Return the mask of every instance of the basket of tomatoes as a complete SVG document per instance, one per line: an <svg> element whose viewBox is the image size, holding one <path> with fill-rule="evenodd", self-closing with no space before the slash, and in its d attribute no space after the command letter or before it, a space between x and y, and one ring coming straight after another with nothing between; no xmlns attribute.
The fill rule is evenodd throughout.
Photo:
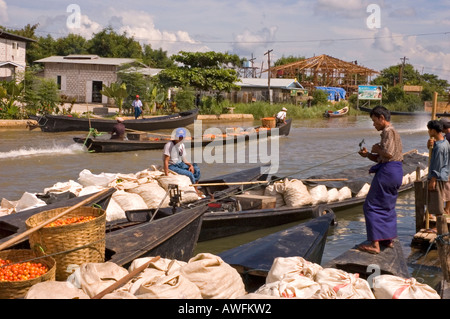
<svg viewBox="0 0 450 319"><path fill-rule="evenodd" d="M33 250L40 251L47 255L51 255L56 261L56 280L64 281L73 273L78 266L84 263L91 263L104 262L105 256L105 245L106 213L103 209L91 207L79 207L53 222L30 234L29 239L30 246ZM69 209L69 207L64 207L42 212L34 215L26 220L26 224L28 229L36 227Z"/></svg>
<svg viewBox="0 0 450 319"><path fill-rule="evenodd" d="M54 259L48 256L40 256L31 250L14 249L10 250L0 251L0 299L4 299L23 298L31 287L39 282L55 280L56 262Z"/></svg>

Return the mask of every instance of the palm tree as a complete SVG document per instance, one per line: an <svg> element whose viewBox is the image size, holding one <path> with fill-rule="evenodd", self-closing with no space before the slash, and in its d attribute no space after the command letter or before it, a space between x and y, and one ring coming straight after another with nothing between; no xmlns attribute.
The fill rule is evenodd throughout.
<svg viewBox="0 0 450 319"><path fill-rule="evenodd" d="M113 99L114 100L116 105L119 109L119 114L122 114L122 108L124 99L128 96L128 94L125 83L120 84L116 82L110 84L110 86L105 86L107 85L103 84L103 90L100 91L101 94Z"/></svg>

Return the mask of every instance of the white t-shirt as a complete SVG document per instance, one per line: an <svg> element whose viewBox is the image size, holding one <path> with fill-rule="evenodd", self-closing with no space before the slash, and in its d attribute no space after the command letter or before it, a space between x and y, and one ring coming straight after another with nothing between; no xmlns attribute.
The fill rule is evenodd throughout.
<svg viewBox="0 0 450 319"><path fill-rule="evenodd" d="M282 111L278 112L278 113L276 117L278 119L281 121L284 121L286 117L286 113L285 111Z"/></svg>
<svg viewBox="0 0 450 319"><path fill-rule="evenodd" d="M169 156L170 157L169 161L169 165L174 164L176 164L182 162L184 157L186 156L186 152L184 144L181 142L176 143L178 144L174 144L173 141L169 141L171 142L166 143L164 147L163 156L163 161L165 156Z"/></svg>

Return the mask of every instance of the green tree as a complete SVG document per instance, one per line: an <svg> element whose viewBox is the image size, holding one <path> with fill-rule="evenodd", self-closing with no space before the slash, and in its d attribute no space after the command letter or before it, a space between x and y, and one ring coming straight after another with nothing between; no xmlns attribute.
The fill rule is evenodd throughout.
<svg viewBox="0 0 450 319"><path fill-rule="evenodd" d="M128 37L127 33L119 34L114 31L112 27L108 27L95 34L91 39L87 41L86 46L88 53L97 55L103 57L126 58L142 58L142 48L138 41L137 41L132 37Z"/></svg>
<svg viewBox="0 0 450 319"><path fill-rule="evenodd" d="M148 45L144 45L143 49L142 62L146 65L153 68L161 68L163 69L172 67L174 65L174 61L168 57L167 52L168 51L163 51L161 48L157 50L152 49L151 45L146 44Z"/></svg>
<svg viewBox="0 0 450 319"><path fill-rule="evenodd" d="M190 52L180 51L178 55L173 56L172 59L180 64L180 66L166 69L159 73L157 77L164 87L191 87L200 91L215 91L218 98L221 92L229 92L233 89L240 89L234 82L238 82L238 78L235 66L240 65L241 61L237 55L231 55L227 53L205 52L207 53L195 52Z"/></svg>
<svg viewBox="0 0 450 319"><path fill-rule="evenodd" d="M111 86L105 86L107 85L103 84L103 90L100 91L101 94L113 99L115 101L116 105L119 109L119 114L122 114L122 108L124 99L128 96L127 88L125 83L120 83L114 82L109 85Z"/></svg>
<svg viewBox="0 0 450 319"><path fill-rule="evenodd" d="M68 36L59 38L55 41L54 48L54 54L57 55L64 56L72 54L87 54L86 46L86 42L87 42L85 38L79 35L73 34L69 34Z"/></svg>

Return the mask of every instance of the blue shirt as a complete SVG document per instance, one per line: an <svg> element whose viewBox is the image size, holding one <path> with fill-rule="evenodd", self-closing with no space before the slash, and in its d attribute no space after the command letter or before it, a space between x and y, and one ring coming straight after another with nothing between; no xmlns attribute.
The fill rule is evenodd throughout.
<svg viewBox="0 0 450 319"><path fill-rule="evenodd" d="M429 169L428 180L434 177L438 180L443 181L448 181L449 173L450 148L449 142L445 138L444 140L436 141L433 148L430 163Z"/></svg>

